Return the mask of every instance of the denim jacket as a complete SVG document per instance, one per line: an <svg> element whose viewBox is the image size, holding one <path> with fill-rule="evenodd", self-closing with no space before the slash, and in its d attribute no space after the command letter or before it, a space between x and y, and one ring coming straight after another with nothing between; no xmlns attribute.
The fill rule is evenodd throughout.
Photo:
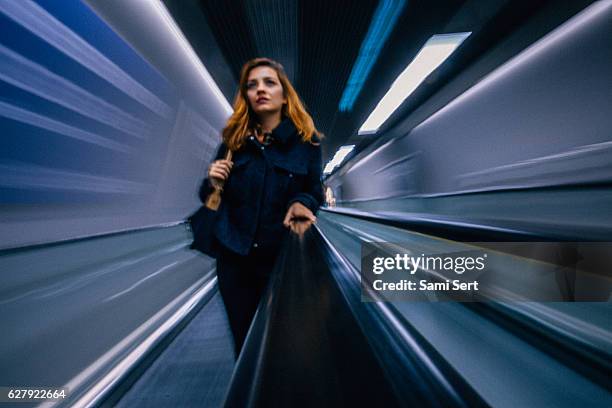
<svg viewBox="0 0 612 408"><path fill-rule="evenodd" d="M254 137L249 137L243 146L232 155L233 167L225 184L215 228L215 236L223 246L240 255L247 255L253 247L263 251L275 252L279 248L284 236L289 232L282 222L290 205L297 201L303 204L315 214L323 201L321 150L319 145L303 142L290 118L285 118L272 132L272 142L265 147ZM212 189L209 180L205 178L198 194L203 203ZM222 143L214 160L224 158L227 147ZM315 136L312 141L318 142Z"/></svg>

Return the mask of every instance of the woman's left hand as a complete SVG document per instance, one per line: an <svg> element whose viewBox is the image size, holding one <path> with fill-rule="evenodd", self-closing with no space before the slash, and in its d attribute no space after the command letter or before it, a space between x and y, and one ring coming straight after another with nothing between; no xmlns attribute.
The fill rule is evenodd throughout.
<svg viewBox="0 0 612 408"><path fill-rule="evenodd" d="M312 212L305 206L299 202L294 202L288 210L283 222L284 226L291 229L295 234L302 235L316 220L316 218Z"/></svg>

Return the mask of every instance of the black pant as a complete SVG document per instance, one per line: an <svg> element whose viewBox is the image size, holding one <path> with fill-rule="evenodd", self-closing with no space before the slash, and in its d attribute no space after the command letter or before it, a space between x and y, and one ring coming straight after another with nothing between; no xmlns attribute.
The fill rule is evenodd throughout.
<svg viewBox="0 0 612 408"><path fill-rule="evenodd" d="M265 289L276 258L276 253L265 253L255 250L245 257L226 250L221 250L217 258L217 273L219 289L225 305L234 341L236 356L240 353L247 333L261 297Z"/></svg>

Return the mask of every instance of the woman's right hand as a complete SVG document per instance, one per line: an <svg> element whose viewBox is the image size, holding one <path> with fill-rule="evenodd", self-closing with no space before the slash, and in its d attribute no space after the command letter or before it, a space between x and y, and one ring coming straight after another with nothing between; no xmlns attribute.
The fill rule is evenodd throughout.
<svg viewBox="0 0 612 408"><path fill-rule="evenodd" d="M211 164L209 168L208 175L210 181L213 186L222 186L225 181L229 176L233 163L232 161L228 160L216 160Z"/></svg>

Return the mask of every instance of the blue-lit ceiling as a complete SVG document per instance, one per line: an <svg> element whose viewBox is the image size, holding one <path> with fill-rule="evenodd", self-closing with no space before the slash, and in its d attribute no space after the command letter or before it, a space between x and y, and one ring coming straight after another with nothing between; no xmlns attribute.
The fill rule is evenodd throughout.
<svg viewBox="0 0 612 408"><path fill-rule="evenodd" d="M347 112L351 110L367 78L379 55L382 48L393 29L407 2L406 0L381 0L375 12L366 36L362 43L357 59L354 64L348 81L341 98L339 105L339 110L343 112Z"/></svg>

